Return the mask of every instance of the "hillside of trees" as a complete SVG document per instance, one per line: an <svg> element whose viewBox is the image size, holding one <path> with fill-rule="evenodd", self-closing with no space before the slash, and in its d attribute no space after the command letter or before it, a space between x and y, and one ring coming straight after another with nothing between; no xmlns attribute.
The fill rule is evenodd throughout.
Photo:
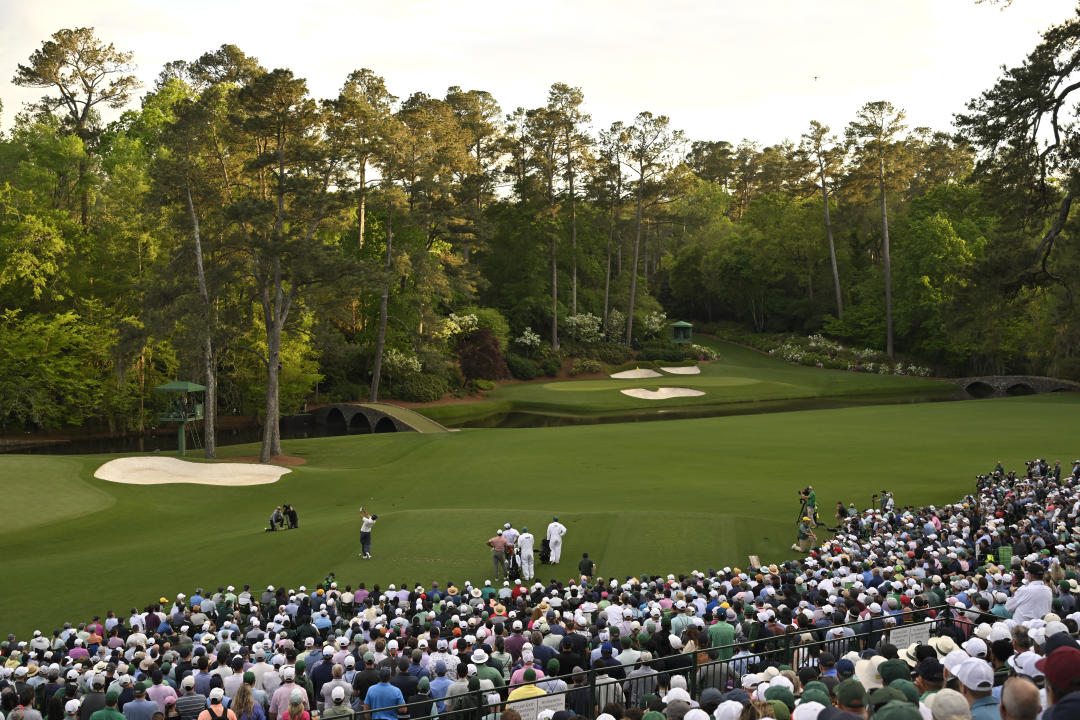
<svg viewBox="0 0 1080 720"><path fill-rule="evenodd" d="M869 102L843 127L792 127L791 140L765 148L752 140L687 139L665 115L646 111L605 128L593 127L583 88L556 82L534 108L503 108L488 91L450 87L442 98L390 88L374 70L358 69L343 80L338 96L319 100L287 69L268 69L232 44L165 66L151 88L137 85L133 58L90 28L60 29L15 70L14 84L40 89L41 101L16 110L10 131L0 136L0 424L6 431L92 424L132 432L149 427L161 402L152 387L179 377L208 385L208 411L275 418L311 400L428 399L506 376L556 372L565 356L624 362L632 349L662 346L664 315L719 333L819 333L917 361L942 374L1028 373L1080 378L1080 332L1074 299L1080 279L1073 200L1080 189L1080 137L1076 130L1080 19L1049 29L1028 58L975 99L958 97L954 128L909 127L903 110L883 100ZM265 423L264 454L280 451L276 422ZM114 122L102 122L104 109L122 112Z"/></svg>

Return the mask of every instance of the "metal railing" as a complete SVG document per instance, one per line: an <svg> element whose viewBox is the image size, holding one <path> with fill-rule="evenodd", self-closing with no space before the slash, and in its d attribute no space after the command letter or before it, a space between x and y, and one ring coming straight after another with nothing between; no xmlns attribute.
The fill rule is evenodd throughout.
<svg viewBox="0 0 1080 720"><path fill-rule="evenodd" d="M930 636L938 635L942 628L956 626L966 639L972 632L975 625L964 617L952 617L953 606L942 605L921 609L915 612L933 619L902 623L902 615L875 617L882 625L864 629L869 620L762 636L718 647L701 646L694 651L661 656L621 667L629 678L614 678L607 668L590 667L581 673L571 673L538 679L534 684L540 685L552 680L562 680L568 690L544 694L545 707L562 703L558 709L571 709L587 718L595 718L608 703L617 703L625 707L640 707L644 697L653 694L662 675L686 677L688 693L696 700L704 689L712 687L724 692L739 687L741 678L753 666L763 663L791 666L794 670L815 660L821 652L828 651L838 659L849 652L872 648L915 625L927 625ZM414 703L381 708L382 712L394 711L398 719L423 720L477 720L522 701L507 702L509 692L523 684L507 686L504 678L504 685L490 690L483 689ZM836 628L851 629L852 635L840 638L825 637ZM379 710L358 710L357 717L367 720ZM446 709L430 715L432 704L445 704ZM895 616L897 625L885 627L883 619ZM635 677L630 674L640 667L652 669ZM708 643L707 629L698 637ZM494 703L488 699L496 694L499 699ZM812 638L804 643L803 636L809 634ZM906 646L897 648L902 654Z"/></svg>

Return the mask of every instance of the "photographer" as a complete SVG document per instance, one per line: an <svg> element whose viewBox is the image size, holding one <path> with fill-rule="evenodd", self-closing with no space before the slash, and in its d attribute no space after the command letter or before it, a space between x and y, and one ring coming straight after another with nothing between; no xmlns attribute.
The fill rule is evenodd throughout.
<svg viewBox="0 0 1080 720"><path fill-rule="evenodd" d="M807 486L805 489L801 490L799 494L805 509L803 514L810 517L815 528L820 524L817 510L816 495L812 486Z"/></svg>
<svg viewBox="0 0 1080 720"><path fill-rule="evenodd" d="M797 543L792 545L791 549L803 553L808 552L808 546L817 544L817 540L816 536L811 528L811 518L808 516L803 516L799 524L797 534Z"/></svg>

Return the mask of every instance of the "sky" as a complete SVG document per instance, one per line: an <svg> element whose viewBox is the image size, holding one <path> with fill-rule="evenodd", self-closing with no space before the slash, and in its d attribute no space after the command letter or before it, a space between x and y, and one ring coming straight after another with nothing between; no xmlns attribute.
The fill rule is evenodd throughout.
<svg viewBox="0 0 1080 720"><path fill-rule="evenodd" d="M41 92L11 85L15 69L58 28L93 26L101 39L133 52L145 93L167 61L194 58L227 42L237 45L267 68L286 67L307 80L313 96L334 97L350 71L366 66L385 78L390 91L401 98L419 90L440 98L451 85L491 92L505 111L545 104L548 87L555 81L581 87L596 130L646 110L666 116L691 139L740 141L744 137L766 145L798 137L814 119L841 131L865 102L887 100L906 111L909 125L950 130L953 114L997 79L1002 65L1018 65L1039 40L1040 32L1076 13L1077 0L1016 0L1007 6L964 0L549 0L545 3L477 0L230 1L98 0L0 0L0 98L5 106L1 126L9 129L14 113Z"/></svg>

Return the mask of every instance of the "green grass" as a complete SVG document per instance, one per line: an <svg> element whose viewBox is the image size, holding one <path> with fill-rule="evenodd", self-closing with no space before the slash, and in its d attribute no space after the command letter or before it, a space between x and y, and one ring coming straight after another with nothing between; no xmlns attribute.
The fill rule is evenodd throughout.
<svg viewBox="0 0 1080 720"><path fill-rule="evenodd" d="M484 542L508 519L542 534L553 512L569 527L562 566L537 568L542 577L570 577L582 550L597 560L602 573L675 572L744 563L751 552L770 562L790 556L797 489L813 483L825 514L838 499L868 506L871 494L889 487L900 503L939 503L957 499L972 489L974 476L999 460L1014 468L1033 455L1070 460L1077 454L1075 430L1080 419L1080 395L1049 395L995 400L868 407L661 422L423 434L388 434L285 441L285 452L309 459L275 484L240 488L186 485L118 486L92 478L93 470L112 456L49 457L0 455L6 521L0 527L0 575L4 581L0 632L44 631L112 609L120 613L163 596L230 583L309 585L333 569L342 582L482 581L489 574L490 556ZM272 507L283 502L295 503L300 513L299 531L262 533ZM379 513L372 561L357 559L361 504ZM236 456L255 454L253 445L225 448Z"/></svg>
<svg viewBox="0 0 1080 720"><path fill-rule="evenodd" d="M949 395L957 392L956 386L938 380L900 376L890 376L802 367L732 344L706 338L698 339L721 353L721 360L701 364L700 375L665 374L660 378L575 380L505 384L486 394L482 400L465 404L423 406L416 410L438 421L451 424L495 413L519 411L567 415L606 415L672 409L814 398L845 397L869 398L900 394ZM657 401L633 398L618 391L633 388L655 390L661 387L685 387L704 391L702 396ZM647 361L642 367L654 365Z"/></svg>

